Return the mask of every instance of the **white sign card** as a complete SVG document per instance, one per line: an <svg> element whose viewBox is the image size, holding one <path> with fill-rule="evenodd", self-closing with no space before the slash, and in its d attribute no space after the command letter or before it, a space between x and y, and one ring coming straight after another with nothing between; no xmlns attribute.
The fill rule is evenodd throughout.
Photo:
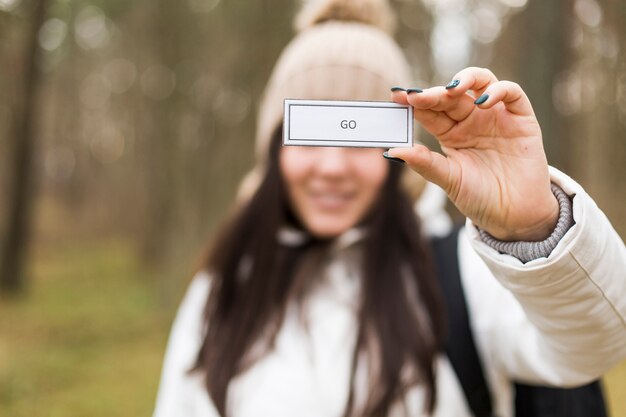
<svg viewBox="0 0 626 417"><path fill-rule="evenodd" d="M413 107L406 105L402 105L392 102L370 101L350 101L306 100L284 99L284 106L283 145L310 146L371 147L391 148L396 147L413 147Z"/></svg>

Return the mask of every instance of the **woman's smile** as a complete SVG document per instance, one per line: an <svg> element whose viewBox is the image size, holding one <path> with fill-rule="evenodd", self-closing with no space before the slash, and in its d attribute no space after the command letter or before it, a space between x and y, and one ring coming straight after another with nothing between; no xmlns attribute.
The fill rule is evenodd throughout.
<svg viewBox="0 0 626 417"><path fill-rule="evenodd" d="M357 191L347 191L328 189L310 189L307 193L309 199L312 205L313 205L318 209L324 211L332 211L337 212L347 210L354 202L357 195Z"/></svg>
<svg viewBox="0 0 626 417"><path fill-rule="evenodd" d="M388 173L388 162L382 157L379 149L365 148L338 148L320 147L318 148L290 146L281 149L280 160L281 173L286 184L291 207L303 226L313 235L324 238L336 237L359 223L370 210L377 198Z"/></svg>

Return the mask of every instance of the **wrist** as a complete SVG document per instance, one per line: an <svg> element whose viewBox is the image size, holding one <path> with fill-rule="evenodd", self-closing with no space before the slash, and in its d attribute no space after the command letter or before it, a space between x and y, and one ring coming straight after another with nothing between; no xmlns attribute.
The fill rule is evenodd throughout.
<svg viewBox="0 0 626 417"><path fill-rule="evenodd" d="M545 240L552 234L558 223L560 215L560 205L553 189L546 201L550 202L544 205L545 214L541 217L539 221L536 221L531 225L527 227L517 227L513 229L485 227L480 229L485 231L495 238L502 241L518 241L537 242Z"/></svg>
<svg viewBox="0 0 626 417"><path fill-rule="evenodd" d="M482 241L499 252L514 256L523 262L527 262L536 259L549 256L552 251L563 237L574 224L572 199L558 186L552 183L551 189L559 205L559 217L555 226L551 234L545 239L541 241L505 241L497 239L485 230L478 229Z"/></svg>

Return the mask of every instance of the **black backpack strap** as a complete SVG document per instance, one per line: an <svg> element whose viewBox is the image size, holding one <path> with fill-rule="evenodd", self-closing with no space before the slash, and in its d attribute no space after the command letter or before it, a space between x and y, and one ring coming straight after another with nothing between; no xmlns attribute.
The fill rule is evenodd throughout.
<svg viewBox="0 0 626 417"><path fill-rule="evenodd" d="M600 381L595 381L589 384L575 388L562 388L528 385L515 383L515 417L608 417Z"/></svg>
<svg viewBox="0 0 626 417"><path fill-rule="evenodd" d="M489 391L474 340L470 325L467 307L461 281L458 259L458 236L460 228L456 227L447 237L433 239L432 243L435 263L440 284L446 305L448 321L448 335L445 347L445 351L458 378L470 408L475 417L489 417L493 415L493 409L491 395Z"/></svg>
<svg viewBox="0 0 626 417"><path fill-rule="evenodd" d="M493 412L491 399L471 330L467 307L461 281L458 259L458 240L459 226L447 237L433 239L432 244L439 281L446 304L449 327L445 350L459 380L471 410L476 417L491 416ZM599 380L577 388L558 388L515 383L515 417L608 417L601 384Z"/></svg>

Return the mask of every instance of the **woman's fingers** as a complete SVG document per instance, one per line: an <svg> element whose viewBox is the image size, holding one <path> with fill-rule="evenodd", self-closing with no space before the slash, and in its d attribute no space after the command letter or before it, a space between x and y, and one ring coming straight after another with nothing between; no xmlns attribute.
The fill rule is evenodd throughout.
<svg viewBox="0 0 626 417"><path fill-rule="evenodd" d="M486 88L499 81L489 69L474 67L469 67L462 70L455 75L450 83L446 87L447 92L452 96L459 97L464 95L471 90L475 98L481 96L484 92Z"/></svg>
<svg viewBox="0 0 626 417"><path fill-rule="evenodd" d="M468 95L464 95L456 97L449 94L447 90L443 87L435 87L424 90L420 93L409 94L407 100L414 108L422 110L430 110L445 113L451 119L456 122L464 120L470 114L474 107L472 98Z"/></svg>
<svg viewBox="0 0 626 417"><path fill-rule="evenodd" d="M407 98L408 94L406 93L406 89L402 89L399 87L393 87L391 90L391 97L392 101L396 102L396 103L405 105L409 104Z"/></svg>
<svg viewBox="0 0 626 417"><path fill-rule="evenodd" d="M518 84L508 81L498 81L494 74L486 68L469 67L456 74L452 82L444 87L436 87L425 89L415 89L403 90L395 88L392 94L392 99L398 103L411 105L414 109L415 119L430 133L440 138L457 126L472 126L477 119L471 115L476 111L480 112L491 108L501 101L506 109L513 115L528 116L534 116L531 104L524 92ZM470 124L464 122L471 116Z"/></svg>
<svg viewBox="0 0 626 417"><path fill-rule="evenodd" d="M420 110L414 108L414 117L425 130L436 137L443 135L455 126L457 122L449 117L448 115L442 112L430 110Z"/></svg>
<svg viewBox="0 0 626 417"><path fill-rule="evenodd" d="M464 119L474 107L473 100L469 96L465 99L452 98L446 94L443 87L436 87L434 88L407 93L398 91L392 93L392 99L399 104L410 104L414 109L414 118L430 133L436 136L440 136L450 130L459 121Z"/></svg>
<svg viewBox="0 0 626 417"><path fill-rule="evenodd" d="M477 100L477 105L482 109L489 109L499 102L503 102L507 110L512 113L517 115L526 116L535 115L531 103L521 87L516 83L508 81L500 81L489 86Z"/></svg>
<svg viewBox="0 0 626 417"><path fill-rule="evenodd" d="M439 153L431 151L425 146L421 144L417 144L410 148L393 148L388 151L389 156L402 159L414 170L421 175L427 180L436 184L445 190L449 190L454 172L451 168L451 161L443 155Z"/></svg>

